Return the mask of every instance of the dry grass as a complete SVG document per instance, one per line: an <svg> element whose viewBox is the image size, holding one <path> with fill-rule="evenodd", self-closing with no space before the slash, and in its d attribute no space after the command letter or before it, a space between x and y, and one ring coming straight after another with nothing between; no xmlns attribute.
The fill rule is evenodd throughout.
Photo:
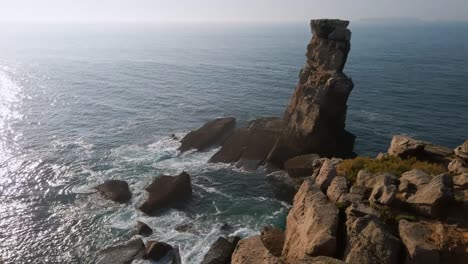
<svg viewBox="0 0 468 264"><path fill-rule="evenodd" d="M366 157L357 157L353 159L345 160L338 165L337 169L339 174L345 176L353 183L355 182L357 175L360 170L364 169L372 173L392 173L399 177L403 173L413 169L419 169L433 175L437 175L446 171L446 168L441 165L416 160L415 158L407 159L403 160L397 157L390 156L379 160Z"/></svg>

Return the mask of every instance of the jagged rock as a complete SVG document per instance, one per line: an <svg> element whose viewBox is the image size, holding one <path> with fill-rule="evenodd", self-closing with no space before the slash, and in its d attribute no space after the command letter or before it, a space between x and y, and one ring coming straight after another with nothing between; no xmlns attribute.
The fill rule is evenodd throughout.
<svg viewBox="0 0 468 264"><path fill-rule="evenodd" d="M320 188L323 192L326 192L333 179L337 176L336 165L341 161L337 159L325 159L325 160L322 165L318 174L315 178L315 182Z"/></svg>
<svg viewBox="0 0 468 264"><path fill-rule="evenodd" d="M468 141L467 139L464 143L456 148L455 149L454 151L455 155L463 160L468 162Z"/></svg>
<svg viewBox="0 0 468 264"><path fill-rule="evenodd" d="M367 189L365 186L361 186L353 185L355 186L351 186L350 191L349 193L346 193L342 195L338 201L338 202L346 207L350 206L352 204L359 203L364 199Z"/></svg>
<svg viewBox="0 0 468 264"><path fill-rule="evenodd" d="M441 174L436 176L428 183L419 188L415 194L407 199L407 203L413 206L416 211L423 215L431 217L436 217L441 216L444 210L449 203L453 198L452 185L451 178L446 174Z"/></svg>
<svg viewBox="0 0 468 264"><path fill-rule="evenodd" d="M307 59L305 67L301 70L300 79L295 91L290 101L285 115L285 119L288 125L288 132L298 145L307 153L316 153L322 156L346 157L351 155L355 136L344 130L347 105L346 104L349 95L355 84L342 72L350 49L350 41L346 36L350 37L350 32L346 28L349 21L329 20L311 20L311 27L314 34L308 46L306 55Z"/></svg>
<svg viewBox="0 0 468 264"><path fill-rule="evenodd" d="M107 180L102 184L97 186L96 189L99 192L105 197L110 200L120 203L124 203L130 200L132 196L132 193L130 192L128 183L124 181L118 180Z"/></svg>
<svg viewBox="0 0 468 264"><path fill-rule="evenodd" d="M378 160L384 160L388 158L389 156L389 154L387 153L379 153L376 157L375 159Z"/></svg>
<svg viewBox="0 0 468 264"><path fill-rule="evenodd" d="M174 248L170 245L166 243L157 241L148 241L146 247L145 252L144 259L150 259L148 260L158 261L162 259L163 257L167 256L171 253L173 252Z"/></svg>
<svg viewBox="0 0 468 264"><path fill-rule="evenodd" d="M247 128L242 128L236 129L232 135L225 141L220 150L211 157L210 162L237 163L237 167L244 167L247 165L248 169L254 169L259 165L265 164L268 160L269 155L276 143L279 137L283 132L285 125L284 121L278 118L262 118L250 122ZM281 167L284 165L281 162Z"/></svg>
<svg viewBox="0 0 468 264"><path fill-rule="evenodd" d="M181 140L181 145L178 149L183 152L191 149L195 149L201 151L223 142L229 135L234 130L236 122L235 118L231 117L225 118L219 118L211 121L207 123L198 129L190 132Z"/></svg>
<svg viewBox="0 0 468 264"><path fill-rule="evenodd" d="M458 158L454 159L449 163L447 167L449 172L454 173L468 173L468 165L462 160Z"/></svg>
<svg viewBox="0 0 468 264"><path fill-rule="evenodd" d="M408 254L407 263L422 264L455 263L468 263L468 230L445 224L438 222L429 222L425 221L417 222L409 222L402 219L399 223L399 230L400 236L406 248Z"/></svg>
<svg viewBox="0 0 468 264"><path fill-rule="evenodd" d="M397 188L395 184L396 176L389 174L383 174L376 176L376 182L372 191L370 195L369 200L371 204L390 205L393 201L396 195Z"/></svg>
<svg viewBox="0 0 468 264"><path fill-rule="evenodd" d="M414 139L410 137L401 135L397 135L392 138L390 148L388 149L388 153L393 156L399 157L405 159L409 158L414 157L419 160L440 163L447 165L450 161L453 154L453 151L450 149L445 147L432 144L432 143Z"/></svg>
<svg viewBox="0 0 468 264"><path fill-rule="evenodd" d="M458 189L464 190L468 189L468 173L462 173L462 174L454 176L453 178L453 182L454 186Z"/></svg>
<svg viewBox="0 0 468 264"><path fill-rule="evenodd" d="M400 178L400 183L398 187L398 193L399 191L401 197L405 199L406 199L412 195L420 188L426 184L430 182L431 178L428 174L421 170L415 169L412 170L404 173L403 173Z"/></svg>
<svg viewBox="0 0 468 264"><path fill-rule="evenodd" d="M283 264L280 258L274 256L265 248L261 239L260 235L255 236L240 240L232 256L231 264Z"/></svg>
<svg viewBox="0 0 468 264"><path fill-rule="evenodd" d="M145 237L150 236L153 232L153 230L146 224L140 221L137 221L137 223L135 227L136 231L136 233L140 235Z"/></svg>
<svg viewBox="0 0 468 264"><path fill-rule="evenodd" d="M203 260L202 260L201 264L231 264L231 257L240 239L239 237L231 237L227 239L223 237L219 237L211 246L209 250L205 255Z"/></svg>
<svg viewBox="0 0 468 264"><path fill-rule="evenodd" d="M347 242L344 259L346 263L357 264L395 264L400 263L399 259L401 250L401 243L396 237L392 235L388 227L379 219L378 214L375 210L364 205L353 205L346 210L347 222L346 220L347 238Z"/></svg>
<svg viewBox="0 0 468 264"><path fill-rule="evenodd" d="M339 201L342 195L347 194L348 192L348 182L346 178L342 176L336 176L332 181L330 185L327 190L327 196L329 200L335 203Z"/></svg>
<svg viewBox="0 0 468 264"><path fill-rule="evenodd" d="M289 177L287 173L283 171L277 171L267 175L267 180L269 184L270 184L277 199L288 202L288 203L292 203L294 197L301 185L305 178L293 178Z"/></svg>
<svg viewBox="0 0 468 264"><path fill-rule="evenodd" d="M293 206L288 215L286 229L286 238L282 254L286 261L290 263L312 256L334 256L336 249L336 235L338 224L338 211L335 205L329 202L327 198L317 186L310 180L305 180L295 197Z"/></svg>
<svg viewBox="0 0 468 264"><path fill-rule="evenodd" d="M285 162L284 168L288 173L290 177L302 177L311 176L314 171L314 161L320 159L320 156L316 154L308 154L306 155L297 156L295 157L290 159Z"/></svg>
<svg viewBox="0 0 468 264"><path fill-rule="evenodd" d="M168 176L162 175L154 180L146 189L150 195L147 199L140 207L141 211L147 214L151 214L158 210L168 207L176 206L190 199L192 195L191 181L188 173L183 172L178 176Z"/></svg>
<svg viewBox="0 0 468 264"><path fill-rule="evenodd" d="M375 186L379 183L379 185L385 185L389 186L394 184L397 178L395 175L387 173L379 174L373 174L365 170L360 170L358 173L356 181L355 186L362 186L366 189L365 190L364 196L367 197L370 195Z"/></svg>
<svg viewBox="0 0 468 264"><path fill-rule="evenodd" d="M272 255L276 257L280 257L281 256L285 240L285 235L284 231L278 228L271 226L266 226L262 229L261 234L261 239L265 247Z"/></svg>
<svg viewBox="0 0 468 264"><path fill-rule="evenodd" d="M128 242L124 244L111 247L105 249L98 252L97 255L96 264L129 264L135 259L141 258L145 251L145 245L141 239L136 239Z"/></svg>

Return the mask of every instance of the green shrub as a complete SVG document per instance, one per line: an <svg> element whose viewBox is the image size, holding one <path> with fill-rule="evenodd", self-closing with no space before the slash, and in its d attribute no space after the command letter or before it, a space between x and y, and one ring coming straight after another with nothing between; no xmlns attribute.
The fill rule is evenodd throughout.
<svg viewBox="0 0 468 264"><path fill-rule="evenodd" d="M372 173L392 173L399 177L403 173L415 169L419 169L424 171L429 174L437 175L446 171L445 167L438 164L433 164L428 162L418 161L414 158L407 159L403 159L396 157L391 156L376 160L368 157L357 157L353 159L345 160L336 167L339 174L345 176L353 183L355 182L357 175L360 170L364 169Z"/></svg>

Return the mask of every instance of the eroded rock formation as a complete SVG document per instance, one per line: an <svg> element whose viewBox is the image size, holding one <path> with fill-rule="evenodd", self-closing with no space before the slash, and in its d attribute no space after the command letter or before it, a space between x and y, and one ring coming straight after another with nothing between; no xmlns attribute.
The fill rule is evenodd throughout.
<svg viewBox="0 0 468 264"><path fill-rule="evenodd" d="M132 196L132 194L130 191L128 183L124 181L118 180L107 180L102 184L97 186L96 189L99 192L105 197L110 200L120 203L124 203L130 200Z"/></svg>

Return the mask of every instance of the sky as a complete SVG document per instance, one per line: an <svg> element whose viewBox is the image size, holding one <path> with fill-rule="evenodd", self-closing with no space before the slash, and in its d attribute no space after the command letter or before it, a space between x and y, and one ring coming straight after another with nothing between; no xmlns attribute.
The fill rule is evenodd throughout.
<svg viewBox="0 0 468 264"><path fill-rule="evenodd" d="M0 22L59 22L123 22L127 21L138 22L174 22L179 23L196 22L293 22L306 21L312 18L337 18L353 20L358 20L372 18L416 18L424 20L468 21L468 0L0 0Z"/></svg>

